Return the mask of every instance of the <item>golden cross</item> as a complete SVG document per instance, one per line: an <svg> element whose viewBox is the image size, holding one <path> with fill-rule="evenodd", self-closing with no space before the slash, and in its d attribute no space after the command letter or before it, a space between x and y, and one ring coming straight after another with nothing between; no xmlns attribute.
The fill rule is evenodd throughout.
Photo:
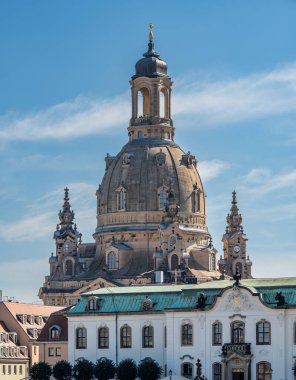
<svg viewBox="0 0 296 380"><path fill-rule="evenodd" d="M154 37L153 33L152 29L153 31L153 25L151 22L149 25L150 32L149 33L149 39L152 41Z"/></svg>

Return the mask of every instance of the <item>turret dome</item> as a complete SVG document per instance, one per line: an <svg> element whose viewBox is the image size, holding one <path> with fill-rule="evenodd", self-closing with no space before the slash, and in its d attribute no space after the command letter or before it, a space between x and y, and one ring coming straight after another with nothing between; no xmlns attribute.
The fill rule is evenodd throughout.
<svg viewBox="0 0 296 380"><path fill-rule="evenodd" d="M148 45L148 51L142 55L145 57L141 59L135 64L136 74L132 77L134 78L142 76L151 78L161 76L167 76L167 66L166 62L160 59L159 55L154 49L154 44L151 40Z"/></svg>

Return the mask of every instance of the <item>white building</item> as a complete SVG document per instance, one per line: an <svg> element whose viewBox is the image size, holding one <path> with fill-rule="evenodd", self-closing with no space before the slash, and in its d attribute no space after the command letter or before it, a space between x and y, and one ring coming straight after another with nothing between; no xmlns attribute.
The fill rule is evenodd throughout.
<svg viewBox="0 0 296 380"><path fill-rule="evenodd" d="M108 357L117 363L126 358L132 358L137 362L146 357L152 357L162 366L166 376L171 369L173 374L180 375L193 379L196 375L195 364L199 358L202 365L202 374L213 380L227 379L262 380L290 380L295 379L292 369L296 359L296 278L280 278L278 279L245 279L240 283L226 280L216 281L195 285L179 285L106 288L84 294L79 303L68 312L69 334L68 356L71 363L82 357L94 362L101 357Z"/></svg>

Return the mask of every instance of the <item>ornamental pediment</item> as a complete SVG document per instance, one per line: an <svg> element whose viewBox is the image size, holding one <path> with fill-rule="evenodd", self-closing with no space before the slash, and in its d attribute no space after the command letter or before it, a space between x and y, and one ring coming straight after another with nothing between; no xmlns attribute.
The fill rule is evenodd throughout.
<svg viewBox="0 0 296 380"><path fill-rule="evenodd" d="M241 287L233 287L224 291L221 296L218 296L217 299L216 304L214 308L215 312L240 313L250 312L248 311L255 312L266 311L266 307L262 303L259 298L258 294L253 294L245 288Z"/></svg>

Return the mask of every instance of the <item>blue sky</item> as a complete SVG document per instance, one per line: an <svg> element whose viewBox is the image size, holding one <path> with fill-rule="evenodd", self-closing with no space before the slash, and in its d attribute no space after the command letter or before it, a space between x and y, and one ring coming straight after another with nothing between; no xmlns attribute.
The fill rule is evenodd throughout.
<svg viewBox="0 0 296 380"><path fill-rule="evenodd" d="M156 49L167 63L174 83L172 112L176 131L176 142L197 156L207 196L208 225L218 252L222 252L221 238L225 228L225 218L230 208L231 192L236 188L244 226L249 239L248 252L253 262L253 273L256 277L294 276L296 260L296 125L296 2L291 0L231 1L150 1L146 3L135 1L29 1L3 0L0 4L0 170L0 288L6 296L15 296L17 300L36 301L38 289L48 271L48 257L54 249L53 232L57 223L65 185L70 188L71 203L76 215L76 222L85 242L91 242L96 222L96 208L95 193L104 172L104 158L107 152L115 155L127 140L127 128L130 115L129 79L134 74L134 64L146 50L148 39L148 23L153 21Z"/></svg>

